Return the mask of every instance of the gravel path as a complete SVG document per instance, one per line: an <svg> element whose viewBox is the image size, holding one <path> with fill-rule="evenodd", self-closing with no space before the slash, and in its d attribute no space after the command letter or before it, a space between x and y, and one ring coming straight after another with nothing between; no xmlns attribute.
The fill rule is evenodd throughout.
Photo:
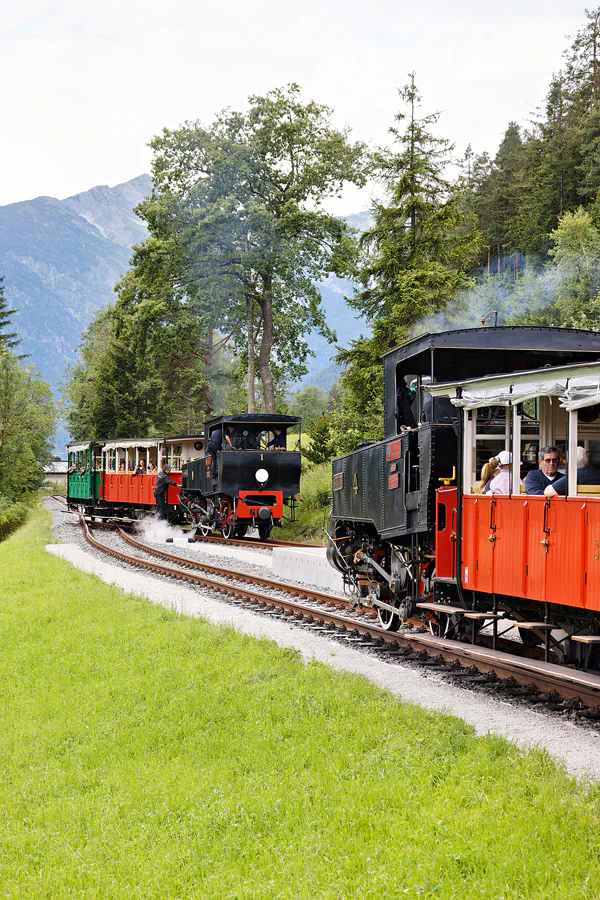
<svg viewBox="0 0 600 900"><path fill-rule="evenodd" d="M268 617L225 602L213 592L182 586L167 579L139 573L116 561L107 562L105 556L91 549L84 539L76 517L66 513L56 501L49 500L46 505L52 511L55 535L66 543L49 545L47 549L80 568L128 591L147 597L151 601L187 615L201 616L217 625L230 625L247 634L274 640L281 646L296 648L306 661L315 659L339 669L361 675L406 701L459 716L474 728L476 735L491 733L501 735L523 747L541 746L563 763L569 772L579 777L600 779L600 735L596 731L488 696L482 696L450 684L434 673L422 674L411 666L396 662L386 662L337 641L288 624L277 617ZM100 539L106 541L109 534L103 534Z"/></svg>

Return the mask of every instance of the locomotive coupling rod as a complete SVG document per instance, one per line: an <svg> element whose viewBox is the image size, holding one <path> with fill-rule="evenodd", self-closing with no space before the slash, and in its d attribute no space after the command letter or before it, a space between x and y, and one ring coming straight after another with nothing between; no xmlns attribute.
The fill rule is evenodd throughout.
<svg viewBox="0 0 600 900"><path fill-rule="evenodd" d="M373 566L373 567L385 580L388 584L392 583L394 577L386 572L377 562L362 551L358 551L355 555L354 559L355 563L360 562L366 562Z"/></svg>

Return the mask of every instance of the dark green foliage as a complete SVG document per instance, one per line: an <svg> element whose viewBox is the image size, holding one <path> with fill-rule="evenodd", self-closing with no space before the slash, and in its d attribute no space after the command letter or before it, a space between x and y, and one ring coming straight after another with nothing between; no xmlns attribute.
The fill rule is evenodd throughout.
<svg viewBox="0 0 600 900"><path fill-rule="evenodd" d="M43 467L52 460L51 443L55 427L54 412L49 386L32 370L26 367L9 351L3 349L0 353L0 517L16 501L28 500L42 485L44 478Z"/></svg>
<svg viewBox="0 0 600 900"><path fill-rule="evenodd" d="M12 321L12 317L17 313L17 309L8 309L9 304L5 296L4 278L0 276L0 350L11 350L22 342L15 332L6 332L6 329L10 327Z"/></svg>
<svg viewBox="0 0 600 900"><path fill-rule="evenodd" d="M185 315L185 310L162 308L162 316L154 305L143 310L146 315L128 316L120 306L101 311L84 334L81 350L83 360L71 369L69 380L64 391L64 412L74 439L83 439L193 433L202 431L207 408L206 356L201 353L197 322Z"/></svg>
<svg viewBox="0 0 600 900"><path fill-rule="evenodd" d="M330 460L334 454L334 443L332 438L331 421L328 415L322 414L318 419L314 420L306 430L311 442L307 447L303 449L303 454L310 463L317 465L324 463Z"/></svg>
<svg viewBox="0 0 600 900"><path fill-rule="evenodd" d="M342 396L334 413L338 449L351 450L362 438L379 439L382 435L382 411L383 377L381 355L406 338L411 327L426 315L443 308L467 282L467 273L479 249L480 236L475 224L475 215L465 207L462 194L449 183L444 174L452 148L447 141L434 135L430 129L437 121L437 114L419 118L417 114L421 100L413 76L399 94L409 113L398 113L396 120L404 129L390 128L397 150L380 150L375 156L374 171L385 190L385 199L377 203L373 210L374 226L363 235L364 262L358 274L360 289L348 302L372 325L372 335L355 341L338 355L338 361L348 366L341 380Z"/></svg>

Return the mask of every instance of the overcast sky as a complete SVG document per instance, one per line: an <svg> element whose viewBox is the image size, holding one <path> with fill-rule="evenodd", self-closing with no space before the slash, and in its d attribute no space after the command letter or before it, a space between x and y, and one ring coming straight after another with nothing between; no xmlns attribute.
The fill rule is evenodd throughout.
<svg viewBox="0 0 600 900"><path fill-rule="evenodd" d="M438 131L456 142L458 153L470 142L476 151L494 151L509 119L525 122L544 97L552 73L558 70L569 37L585 19L583 3L564 0L510 0L494 5L468 0L367 0L301 0L291 4L277 0L210 2L203 0L5 0L0 5L2 44L2 88L0 158L0 205L45 194L62 198L98 184L116 184L150 170L149 139L164 127L199 118L207 122L224 106L243 107L246 97L296 80L307 96L334 107L336 123L350 125L356 138L382 143L398 105L397 89L415 69L426 111L442 110ZM348 214L366 207L368 196L349 193L334 211Z"/></svg>

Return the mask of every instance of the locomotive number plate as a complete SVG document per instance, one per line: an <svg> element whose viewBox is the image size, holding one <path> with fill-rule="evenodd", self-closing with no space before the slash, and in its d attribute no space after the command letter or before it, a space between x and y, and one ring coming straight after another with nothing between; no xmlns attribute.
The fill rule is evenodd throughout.
<svg viewBox="0 0 600 900"><path fill-rule="evenodd" d="M399 475L397 472L388 476L388 490L392 490L398 488L399 484Z"/></svg>
<svg viewBox="0 0 600 900"><path fill-rule="evenodd" d="M395 459L399 459L402 453L402 449L401 440L397 440L392 442L386 446L386 459L388 462Z"/></svg>
<svg viewBox="0 0 600 900"><path fill-rule="evenodd" d="M336 491L342 490L344 486L344 477L343 472L334 474L333 479L333 490Z"/></svg>

